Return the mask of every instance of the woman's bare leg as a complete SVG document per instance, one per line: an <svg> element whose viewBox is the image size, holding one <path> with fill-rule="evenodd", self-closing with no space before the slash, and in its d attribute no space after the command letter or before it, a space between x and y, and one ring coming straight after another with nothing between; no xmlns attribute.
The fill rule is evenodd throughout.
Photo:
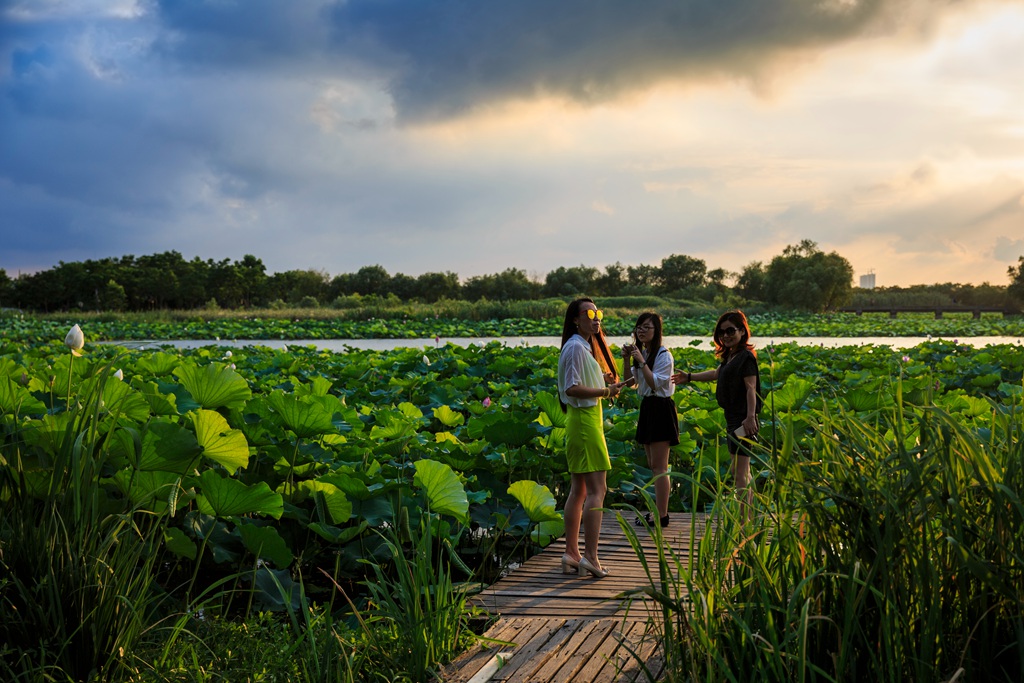
<svg viewBox="0 0 1024 683"><path fill-rule="evenodd" d="M654 487L657 511L660 518L665 517L668 513L668 506L671 489L670 481L668 476L664 476L668 470L670 447L668 441L644 444L648 465L652 471L654 479Z"/></svg>
<svg viewBox="0 0 1024 683"><path fill-rule="evenodd" d="M606 492L606 471L597 471L574 476L582 476L584 480L585 499L583 503L582 522L584 529L585 549L584 554L595 567L601 567L598 557L598 550L603 513L602 509ZM569 521L567 517L566 521L567 531L567 546L569 537L568 532Z"/></svg>
<svg viewBox="0 0 1024 683"><path fill-rule="evenodd" d="M571 474L571 485L564 511L566 554L576 561L582 556L579 549L579 535L581 521L583 517L584 503L588 493L587 483L584 474Z"/></svg>

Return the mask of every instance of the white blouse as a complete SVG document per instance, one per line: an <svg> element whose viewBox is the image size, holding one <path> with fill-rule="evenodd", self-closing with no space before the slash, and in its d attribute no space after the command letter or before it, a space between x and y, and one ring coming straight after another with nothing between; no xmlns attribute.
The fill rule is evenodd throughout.
<svg viewBox="0 0 1024 683"><path fill-rule="evenodd" d="M671 381L671 377L674 371L674 360L671 353L664 347L660 347L652 368L652 372L654 379L654 388L648 385L642 367L633 366L631 370L637 381L636 389L639 395L643 397L654 395L661 397L671 397L674 392L674 386Z"/></svg>
<svg viewBox="0 0 1024 683"><path fill-rule="evenodd" d="M558 364L558 389L560 397L563 403L578 408L594 407L598 404L599 398L581 398L569 396L565 393L566 389L579 385L599 389L603 389L606 385L601 367L593 356L590 344L581 336L577 334L571 337L561 349Z"/></svg>

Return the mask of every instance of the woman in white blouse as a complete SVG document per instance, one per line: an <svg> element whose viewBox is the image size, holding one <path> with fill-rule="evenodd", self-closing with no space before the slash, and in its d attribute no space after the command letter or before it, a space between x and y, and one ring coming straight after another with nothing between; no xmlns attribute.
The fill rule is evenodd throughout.
<svg viewBox="0 0 1024 683"><path fill-rule="evenodd" d="M669 525L668 502L671 490L668 469L670 447L679 444L679 425L675 402L672 397L674 390L672 379L674 364L673 356L662 344L662 319L657 313L645 312L638 317L634 331L635 344L623 346L624 365L623 379L626 383L635 378L637 391L642 398L635 439L645 448L648 466L653 472L656 507L661 528ZM637 525L654 524L649 513L643 519L637 518Z"/></svg>
<svg viewBox="0 0 1024 683"><path fill-rule="evenodd" d="M616 364L601 329L603 314L590 298L580 298L570 303L566 310L558 368L558 390L563 409L566 413L566 456L571 483L564 511L566 548L561 561L563 573L590 574L598 578L608 575L597 557L606 486L606 475L611 466L603 429L603 411L601 399L617 397L622 385L618 380ZM581 523L584 531L584 553L579 550L579 536Z"/></svg>

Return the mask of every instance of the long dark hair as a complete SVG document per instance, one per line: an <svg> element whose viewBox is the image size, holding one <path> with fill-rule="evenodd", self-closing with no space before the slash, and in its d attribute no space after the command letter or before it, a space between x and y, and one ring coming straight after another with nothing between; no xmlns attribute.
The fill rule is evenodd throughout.
<svg viewBox="0 0 1024 683"><path fill-rule="evenodd" d="M746 316L741 310L732 310L724 313L720 316L716 324L713 336L715 347L715 356L720 359L724 358L728 350L721 342L721 336L720 332L722 324L727 321L733 323L742 333L741 343L743 343L744 347L753 354L755 358L757 354L753 346L749 341L751 336L749 325Z"/></svg>
<svg viewBox="0 0 1024 683"><path fill-rule="evenodd" d="M602 324L597 333L591 336L590 343L592 354L602 368L604 372L612 374L613 381L617 381L619 377L617 367L604 335ZM581 297L569 303L567 307L564 320L561 347L577 332L575 319L579 317L581 304L585 302L595 303L590 297Z"/></svg>
<svg viewBox="0 0 1024 683"><path fill-rule="evenodd" d="M654 364L658 351L662 345L663 325L661 316L654 312L643 312L637 319L633 333L634 340L639 344L636 330L649 320L654 327L650 343L647 345L643 345L648 354L645 363L653 372Z"/></svg>

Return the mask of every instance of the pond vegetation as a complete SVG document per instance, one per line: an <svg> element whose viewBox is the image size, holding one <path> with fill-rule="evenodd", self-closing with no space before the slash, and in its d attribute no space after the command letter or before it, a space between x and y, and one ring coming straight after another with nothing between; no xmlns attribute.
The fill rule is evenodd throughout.
<svg viewBox="0 0 1024 683"><path fill-rule="evenodd" d="M46 325L6 336L0 347L0 675L11 681L427 680L480 632L487 619L467 606L470 592L563 533L558 511L567 489L561 413L555 392L556 349L499 345L329 353L311 346L141 350L93 344L93 323L84 323L84 348ZM1018 680L1024 665L1022 411L1024 347L1009 344L980 348L934 339L903 351L871 346L820 348L783 344L759 349L766 411L755 471L762 515L748 526L733 519L722 418L710 386L676 391L683 437L672 453L675 510L721 510L721 521L696 550L693 572L672 580L654 564L649 592L663 603L666 642L675 680L737 679L743 671L767 680L946 680L958 676ZM606 430L612 461L608 504L615 507L643 506L650 475L632 438L638 403L631 395L606 408ZM677 366L695 371L714 363L709 348L673 348ZM682 601L679 581L699 600ZM679 558L659 557L666 572Z"/></svg>

